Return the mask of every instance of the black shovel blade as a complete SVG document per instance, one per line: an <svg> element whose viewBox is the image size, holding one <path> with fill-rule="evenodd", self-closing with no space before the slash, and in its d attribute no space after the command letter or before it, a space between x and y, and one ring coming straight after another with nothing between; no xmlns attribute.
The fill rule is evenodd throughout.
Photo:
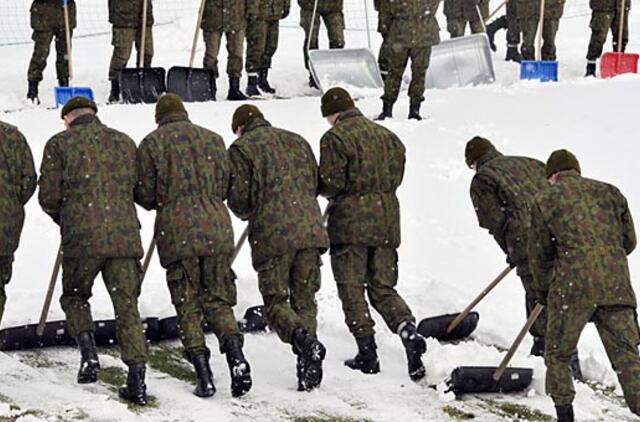
<svg viewBox="0 0 640 422"><path fill-rule="evenodd" d="M493 380L493 376L497 368L495 367L458 367L452 373L447 383L451 391L457 395L479 393L509 393L522 391L528 388L532 382L533 374L533 369L527 368L507 368L502 378L498 381Z"/></svg>
<svg viewBox="0 0 640 422"><path fill-rule="evenodd" d="M166 92L166 86L165 82L166 72L164 68L128 68L121 71L119 79L123 102L132 104L143 103L155 103L160 95Z"/></svg>
<svg viewBox="0 0 640 422"><path fill-rule="evenodd" d="M432 337L440 341L449 341L460 340L465 338L472 334L477 327L479 320L479 314L476 312L471 312L465 318L452 332L447 334L448 327L459 314L451 314L423 319L418 326L418 331L424 338Z"/></svg>
<svg viewBox="0 0 640 422"><path fill-rule="evenodd" d="M239 322L240 331L244 333L251 333L268 332L268 325L265 314L265 309L263 305L259 306L254 306L247 309L245 313L243 318Z"/></svg>
<svg viewBox="0 0 640 422"><path fill-rule="evenodd" d="M187 67L176 67L170 68L167 77L167 91L178 95L186 102L196 102L215 101L216 92L215 77L213 70L209 69L199 69Z"/></svg>

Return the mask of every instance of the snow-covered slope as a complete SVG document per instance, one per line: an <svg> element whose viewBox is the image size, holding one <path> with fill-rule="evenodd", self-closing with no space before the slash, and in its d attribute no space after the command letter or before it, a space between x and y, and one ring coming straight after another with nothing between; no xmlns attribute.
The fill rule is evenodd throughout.
<svg viewBox="0 0 640 422"><path fill-rule="evenodd" d="M499 82L489 86L428 92L423 112L430 117L422 122L407 122L408 100L403 94L395 110L396 119L385 122L407 145L407 173L399 193L402 206L403 244L400 250L400 290L419 318L458 311L505 267L504 257L487 233L478 228L467 190L472 174L464 165L463 154L465 141L476 134L491 138L504 153L531 156L545 160L552 150L566 146L578 155L585 175L615 183L627 196L633 213L640 216L640 189L637 183L637 138L639 75L629 75L606 81L581 78L589 33L587 16L563 20L558 38L562 82L547 84L518 81L519 66L503 62L503 37L499 42L500 50L494 57ZM0 403L0 416L30 411L22 420L133 420L158 421L189 420L290 420L305 416L336 416L375 421L452 421L453 408L473 414L480 421L515 420L529 409L529 420L543 420L554 412L551 400L544 395L544 364L542 359L526 357L531 341L527 338L513 363L535 368L535 383L527 394L505 397L471 397L459 402L427 386L441 383L457 365L496 365L524 322L524 295L517 276L511 274L479 307L481 322L472 342L446 346L430 340L427 356L428 380L419 386L408 381L401 342L376 318L383 373L371 377L348 371L341 363L355 352L355 344L346 329L328 259L324 257L323 286L319 296L319 332L328 349L325 380L320 390L309 394L296 393L294 360L289 348L272 335L246 337L246 353L254 372L254 389L245 399L230 399L225 361L216 351L212 359L219 392L214 399L202 400L191 395L189 382L181 381L180 363L175 361L177 343L151 348L158 359L148 378L149 393L156 397L156 406L144 410L130 409L116 399L109 382L117 382L122 364L107 349L100 355L110 377L95 387L74 384L78 355L74 349L0 354L0 401L21 407L13 411ZM60 238L55 226L40 210L35 199L28 204L26 225L17 255L2 327L36 322ZM305 85L307 77L301 63L302 30L285 27L272 75L279 92L294 99L257 102L271 123L302 134L318 153L318 141L328 126L319 113L319 98ZM46 140L63 127L58 111L23 103L30 46L1 48L0 109L0 119L19 126L29 140L38 166ZM586 377L601 389L579 384L576 409L579 420L636 420L619 401L616 379L593 327L587 327L580 344L581 360ZM108 94L106 75L110 52L108 36L75 41L76 84L93 86L102 105ZM154 128L153 106L100 106L99 117L107 124L124 131L138 141ZM191 36L191 19L156 30L156 64L163 66L186 62ZM166 316L174 314L161 267L155 257L141 293L141 309L144 316ZM193 121L222 134L228 144L234 139L230 129L231 115L237 104L223 102L187 105ZM237 317L247 307L261 302L247 247L234 265L238 278L239 303ZM91 305L96 318L113 317L105 287L97 280ZM41 91L45 106L52 106L53 64L51 59ZM370 117L378 113L382 104L375 96L366 96L357 105ZM143 243L150 240L154 216L140 209ZM364 33L348 33L349 44L365 45ZM640 254L630 256L632 276L638 273ZM633 31L629 51L640 51L640 39ZM64 318L57 301L51 311L50 319ZM631 12L631 29L640 27L639 13ZM213 351L218 350L215 336L207 337ZM237 237L244 226L237 219L234 223ZM219 97L226 95L226 84L223 80ZM164 364L168 359L175 364L169 370Z"/></svg>

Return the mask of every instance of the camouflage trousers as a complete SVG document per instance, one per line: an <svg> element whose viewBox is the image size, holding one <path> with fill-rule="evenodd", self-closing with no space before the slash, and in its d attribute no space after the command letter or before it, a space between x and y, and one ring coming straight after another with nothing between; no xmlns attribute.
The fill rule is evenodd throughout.
<svg viewBox="0 0 640 422"><path fill-rule="evenodd" d="M549 296L548 301L549 318L545 362L547 367L546 386L547 393L552 397L556 405L569 405L574 400L575 394L570 366L571 357L576 350L581 333L588 322L594 322L613 368L616 372L624 393L625 399L631 411L640 416L640 357L638 351L640 340L640 329L637 322L637 314L633 308L622 306L612 306L596 307L589 303L573 303L567 307L560 296Z"/></svg>
<svg viewBox="0 0 640 422"><path fill-rule="evenodd" d="M119 73L126 67L131 55L134 44L137 52L135 65L133 66L137 68L140 58L142 28L132 28L118 27L114 26L112 29L112 45L114 48L109 69L109 80L114 80L118 79ZM153 32L151 26L148 26L146 31L143 64L144 67L150 67L154 53Z"/></svg>
<svg viewBox="0 0 640 422"><path fill-rule="evenodd" d="M55 36L56 62L56 71L58 79L68 79L69 75L65 29L61 28L55 31L34 31L31 38L34 42L34 48L28 71L28 81L35 81L39 82L43 80L43 72L46 67L52 41Z"/></svg>
<svg viewBox="0 0 640 422"><path fill-rule="evenodd" d="M521 32L518 19L517 8L517 3L514 1L509 1L506 6L507 32L506 38L508 47L518 47L520 43L521 39Z"/></svg>
<svg viewBox="0 0 640 422"><path fill-rule="evenodd" d="M13 256L2 256L0 259L0 323L2 320L6 299L5 286L10 282L12 275L12 270Z"/></svg>
<svg viewBox="0 0 640 422"><path fill-rule="evenodd" d="M613 39L613 51L617 51L620 24L617 12L602 12L594 11L590 22L591 34L587 56L587 60L592 61L596 61L602 54L603 50L609 31L611 31ZM628 24L628 12L625 16L621 51L624 52L629 39Z"/></svg>
<svg viewBox="0 0 640 422"><path fill-rule="evenodd" d="M365 290L371 305L383 318L390 331L396 333L400 324L407 321L416 322L411 310L395 289L398 279L398 261L396 249L367 247L348 245L346 246L332 247L331 256L332 268L342 306L345 316L345 321L350 331L354 337L359 338L375 335L374 322L370 315L370 311L365 296Z"/></svg>
<svg viewBox="0 0 640 422"><path fill-rule="evenodd" d="M321 276L320 271L321 261L318 249L304 249L271 259L258 268L259 289L263 298L268 324L278 335L281 340L286 343L291 343L293 331L301 326L315 336L317 328L317 307L315 296L321 285Z"/></svg>
<svg viewBox="0 0 640 422"><path fill-rule="evenodd" d="M390 66L388 75L385 81L384 94L382 97L384 103L394 104L398 97L404 72L408 63L411 58L411 80L408 94L412 102L420 102L424 101L425 84L427 68L428 68L431 54L431 47L411 47L390 41L390 49L389 62Z"/></svg>
<svg viewBox="0 0 640 422"><path fill-rule="evenodd" d="M313 31L311 31L311 27L313 11L311 10L301 9L300 20L300 26L305 30L305 37L303 49L305 67L309 70L308 61L308 56L307 45L310 50L319 49L319 34L321 19L327 29L330 49L340 49L345 47L344 29L345 30L344 16L342 12L333 12L329 13L317 12L313 24ZM311 41L309 46L309 37L311 37Z"/></svg>
<svg viewBox="0 0 640 422"><path fill-rule="evenodd" d="M479 6L480 10L480 15L475 11L468 16L464 16L464 13L460 14L456 13L455 15L447 15L447 29L451 37L454 38L464 36L467 24L468 24L473 34L484 32L484 25L482 19L486 19L489 14L489 5L487 0L483 0ZM468 0L461 0L466 1Z"/></svg>
<svg viewBox="0 0 640 422"><path fill-rule="evenodd" d="M233 313L232 307L236 305L237 295L235 280L235 275L230 266L229 258L225 256L210 256L185 259L172 263L167 269L167 281L173 304L176 310L179 336L185 349L186 358L190 360L197 354L204 353L211 354L206 344L202 324L205 319L219 341L220 351L224 350L225 341L231 336L236 336L243 340Z"/></svg>
<svg viewBox="0 0 640 422"><path fill-rule="evenodd" d="M519 26L522 31L522 43L521 52L523 60L535 60L535 42L539 19L519 19ZM556 61L556 48L555 41L560 21L559 19L551 18L544 18L544 27L542 36L543 40L543 44L541 50L542 60L547 60Z"/></svg>
<svg viewBox="0 0 640 422"><path fill-rule="evenodd" d="M275 20L259 20L250 23L247 27L246 34L247 43L246 56L246 70L249 76L257 76L258 72L261 70L270 68L272 59L278 47L279 33L279 21Z"/></svg>
<svg viewBox="0 0 640 422"><path fill-rule="evenodd" d="M382 75L385 79L388 74L390 65L389 66L390 56L390 46L388 40L388 24L384 23L382 15L379 14L379 20L378 31L382 37L382 41L379 52L378 59L378 63L379 69Z"/></svg>
<svg viewBox="0 0 640 422"><path fill-rule="evenodd" d="M220 50L223 34L226 38L226 46L228 55L226 71L229 77L238 78L242 77L244 44L245 36L245 30L230 32L205 31L203 34L205 45L205 55L203 64L205 68L212 69L216 78L219 77L218 60L218 55Z"/></svg>
<svg viewBox="0 0 640 422"><path fill-rule="evenodd" d="M62 308L65 313L71 336L75 338L80 332L95 330L89 302L95 278L101 273L113 305L116 325L116 337L121 350L122 360L128 365L143 363L147 362L147 348L145 335L138 308L138 299L141 287L141 268L138 260L133 258L108 259L94 258L64 258L62 264L63 274L62 281L63 291L60 301Z"/></svg>
<svg viewBox="0 0 640 422"><path fill-rule="evenodd" d="M538 302L536 298L536 293L533 287L534 281L533 276L530 270L528 263L524 262L517 266L517 273L520 278L525 291L525 296L526 314L528 318ZM532 336L544 338L546 334L547 320L547 312L545 307L540 315L529 331Z"/></svg>

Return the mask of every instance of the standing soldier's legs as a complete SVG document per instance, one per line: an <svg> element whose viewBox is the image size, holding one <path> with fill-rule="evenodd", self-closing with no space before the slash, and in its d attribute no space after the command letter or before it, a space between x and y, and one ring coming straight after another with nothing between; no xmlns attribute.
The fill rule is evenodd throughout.
<svg viewBox="0 0 640 422"><path fill-rule="evenodd" d="M611 25L611 30L613 38L613 51L618 51L619 26L620 24L619 17L619 13L615 13ZM628 26L628 20L629 12L628 9L625 13L625 18L623 28L622 44L621 48L621 52L625 52L627 43L629 39Z"/></svg>
<svg viewBox="0 0 640 422"><path fill-rule="evenodd" d="M427 47L415 47L410 50L412 79L409 87L410 109L408 118L413 119L422 120L420 113L420 109L421 105L424 100L426 72L429 65L431 52L431 46Z"/></svg>
<svg viewBox="0 0 640 422"><path fill-rule="evenodd" d="M464 35L466 25L466 21L460 17L452 18L447 18L447 29L449 33L451 38L460 37Z"/></svg>
<svg viewBox="0 0 640 422"><path fill-rule="evenodd" d="M543 40L544 40L541 53L542 55L542 60L556 61L556 48L555 41L560 22L559 19L546 18L544 19Z"/></svg>
<svg viewBox="0 0 640 422"><path fill-rule="evenodd" d="M308 59L308 53L307 49L308 45L310 50L318 49L318 42L320 22L320 18L318 14L316 14L313 24L313 28L311 28L312 24L312 17L313 11L301 9L300 20L300 24L305 32L305 36L303 48L304 61L306 70L309 70Z"/></svg>
<svg viewBox="0 0 640 422"><path fill-rule="evenodd" d="M525 19L519 19L519 25L522 32L522 36L523 40L521 50L522 58L525 60L535 60L535 41L538 24L539 19L535 18L529 18Z"/></svg>
<svg viewBox="0 0 640 422"><path fill-rule="evenodd" d="M265 53L267 40L267 22L263 20L256 20L247 25L246 34L247 45L246 52L246 70L249 77L253 76L257 77L259 72L262 67L262 58Z"/></svg>
<svg viewBox="0 0 640 422"><path fill-rule="evenodd" d="M113 27L112 34L112 44L114 49L110 64L109 73L109 80L113 81L118 79L120 71L125 68L130 58L133 44L134 44L136 33L135 29L125 28Z"/></svg>
<svg viewBox="0 0 640 422"><path fill-rule="evenodd" d="M481 15L483 20L487 20L491 12L490 11L490 0L481 0L480 5L479 4Z"/></svg>
<svg viewBox="0 0 640 422"><path fill-rule="evenodd" d="M203 36L205 44L205 52L203 64L204 68L211 69L214 73L215 78L219 78L218 60L218 56L220 48L222 36L222 33L218 32L210 31L204 31Z"/></svg>
<svg viewBox="0 0 640 422"><path fill-rule="evenodd" d="M40 82L43 78L43 72L46 66L52 40L54 35L53 32L43 31L34 31L32 35L32 39L34 42L34 48L28 71L28 81L33 82Z"/></svg>
<svg viewBox="0 0 640 422"><path fill-rule="evenodd" d="M329 49L341 49L345 47L345 43L344 32L345 29L344 16L342 12L331 12L333 13L323 14L322 17L323 21L327 29L329 41Z"/></svg>
<svg viewBox="0 0 640 422"><path fill-rule="evenodd" d="M60 28L55 34L56 60L56 65L57 77L60 86L67 86L69 78L69 72L67 52L66 35L64 28ZM71 32L71 39L72 37L72 29Z"/></svg>
<svg viewBox="0 0 640 422"><path fill-rule="evenodd" d="M146 29L144 50L143 67L151 67L154 52L153 33L152 26L148 26ZM137 28L135 31L135 45L137 54L136 57L136 65L137 67L140 59L141 49L142 48L141 43L142 28Z"/></svg>
<svg viewBox="0 0 640 422"><path fill-rule="evenodd" d="M279 21L269 21L265 24L267 25L266 34L265 49L260 61L260 68L264 70L271 69L272 59L276 52L278 47L279 37Z"/></svg>
<svg viewBox="0 0 640 422"><path fill-rule="evenodd" d="M517 11L517 6L515 1L511 1L506 5L507 11L507 33L506 37L507 43L507 53L506 60L511 60L520 61L521 57L518 50L521 40L521 31Z"/></svg>
<svg viewBox="0 0 640 422"><path fill-rule="evenodd" d="M631 411L640 417L640 357L638 351L638 345L640 345L640 330L638 326L637 315L632 307L601 307L596 310L594 320L610 361L617 375L623 390L625 399Z"/></svg>
<svg viewBox="0 0 640 422"><path fill-rule="evenodd" d="M612 13L594 11L590 22L591 36L586 59L590 62L594 63L599 59L602 54L603 48L610 28L612 28L612 24L614 17Z"/></svg>
<svg viewBox="0 0 640 422"><path fill-rule="evenodd" d="M390 43L390 47L389 64L390 64L389 73L385 81L384 93L382 99L384 104L392 106L396 101L398 97L402 81L402 78L408 62L409 56L409 48L398 43Z"/></svg>
<svg viewBox="0 0 640 422"><path fill-rule="evenodd" d="M6 297L5 286L10 282L12 274L12 270L13 256L4 256L0 258L0 323L2 320L2 318L6 301Z"/></svg>
<svg viewBox="0 0 640 422"><path fill-rule="evenodd" d="M290 292L291 296L290 300L292 308L302 322L309 333L315 336L317 335L317 303L315 297L321 286L321 273L320 271L321 261L319 253L317 249L306 249L297 252L293 261L290 274Z"/></svg>
<svg viewBox="0 0 640 422"><path fill-rule="evenodd" d="M70 258L64 258L62 264L62 283L63 291L60 300L61 306L66 315L67 323L71 336L75 338L81 333L87 331L92 333L95 329L90 307L89 300L92 295L92 289L95 278L101 270L103 265L104 261L100 259L90 258L86 259Z"/></svg>
<svg viewBox="0 0 640 422"><path fill-rule="evenodd" d="M236 31L234 32L228 32L225 34L226 38L228 55L227 70L227 74L231 77L241 78L243 63L243 56L245 32L243 31Z"/></svg>

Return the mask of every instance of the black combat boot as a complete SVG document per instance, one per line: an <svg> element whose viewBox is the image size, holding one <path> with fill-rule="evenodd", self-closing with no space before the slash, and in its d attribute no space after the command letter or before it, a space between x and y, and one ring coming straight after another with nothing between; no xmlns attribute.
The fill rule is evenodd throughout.
<svg viewBox="0 0 640 422"><path fill-rule="evenodd" d="M389 103L383 103L383 109L382 113L374 120L381 121L382 121L388 118L392 118L393 104Z"/></svg>
<svg viewBox="0 0 640 422"><path fill-rule="evenodd" d="M231 379L231 392L233 397L240 397L249 392L252 386L251 371L250 366L243 354L241 340L238 336L233 336L226 340L224 350L230 373Z"/></svg>
<svg viewBox="0 0 640 422"><path fill-rule="evenodd" d="M585 77L596 77L596 62L589 61L587 64L586 69Z"/></svg>
<svg viewBox="0 0 640 422"><path fill-rule="evenodd" d="M319 89L319 87L316 82L313 76L311 75L310 74L308 84L310 88L317 89Z"/></svg>
<svg viewBox="0 0 640 422"><path fill-rule="evenodd" d="M421 101L411 101L410 106L408 118L420 121L423 119L421 115L420 114Z"/></svg>
<svg viewBox="0 0 640 422"><path fill-rule="evenodd" d="M494 40L496 32L502 29L506 29L508 24L506 15L505 15L490 23L490 24L486 26L486 33L489 39L490 47L494 52L498 50Z"/></svg>
<svg viewBox="0 0 640 422"><path fill-rule="evenodd" d="M376 374L380 372L380 366L378 356L376 351L377 347L373 336L367 336L369 337L356 338L358 349L358 353L354 358L346 360L344 364L348 367L354 370L358 370L366 374Z"/></svg>
<svg viewBox="0 0 640 422"><path fill-rule="evenodd" d="M196 387L193 393L197 396L204 398L213 396L216 392L213 380L213 374L209 362L209 353L199 353L192 357L191 361L194 367L197 376Z"/></svg>
<svg viewBox="0 0 640 422"><path fill-rule="evenodd" d="M258 88L258 76L249 76L248 79L246 94L249 97L259 96L262 94L261 93Z"/></svg>
<svg viewBox="0 0 640 422"><path fill-rule="evenodd" d="M108 100L109 103L116 103L120 102L120 87L119 82L117 79L113 79L112 81L111 79L111 91Z"/></svg>
<svg viewBox="0 0 640 422"><path fill-rule="evenodd" d="M570 363L573 379L577 381L584 382L584 378L581 369L578 352L577 352L572 355Z"/></svg>
<svg viewBox="0 0 640 422"><path fill-rule="evenodd" d="M36 104L40 104L38 89L39 82L37 81L28 81L28 86L27 99L31 101Z"/></svg>
<svg viewBox="0 0 640 422"><path fill-rule="evenodd" d="M574 417L574 413L572 405L564 405L562 406L555 406L557 417L558 422L573 422L575 421Z"/></svg>
<svg viewBox="0 0 640 422"><path fill-rule="evenodd" d="M519 51L517 46L508 46L505 60L508 61L513 61L519 63L522 61L522 57Z"/></svg>
<svg viewBox="0 0 640 422"><path fill-rule="evenodd" d="M546 348L545 343L545 338L543 337L534 337L534 340L530 353L531 356L544 357Z"/></svg>
<svg viewBox="0 0 640 422"><path fill-rule="evenodd" d="M146 368L145 364L136 364L130 366L126 383L127 384L119 388L119 394L120 398L140 406L147 406L147 400L145 378Z"/></svg>
<svg viewBox="0 0 640 422"><path fill-rule="evenodd" d="M77 382L81 384L93 383L97 382L100 366L93 332L87 331L83 331L78 335L76 339L81 355L81 363L77 378Z"/></svg>
<svg viewBox="0 0 640 422"><path fill-rule="evenodd" d="M326 350L323 344L319 342L317 338L309 333L306 329L298 327L294 331L292 337L292 347L294 352L298 357L298 383L300 391L310 391L320 386L323 376L322 364L326 354Z"/></svg>
<svg viewBox="0 0 640 422"><path fill-rule="evenodd" d="M425 377L426 371L422 361L422 356L426 351L426 341L417 331L413 322L408 321L401 324L398 331L400 337L405 348L408 364L408 370L410 378L414 381L418 381Z"/></svg>
<svg viewBox="0 0 640 422"><path fill-rule="evenodd" d="M69 85L69 79L67 78L62 78L58 79L58 86L61 87L68 87Z"/></svg>
<svg viewBox="0 0 640 422"><path fill-rule="evenodd" d="M232 101L245 101L249 98L243 94L240 89L240 78L236 77L229 77L229 89L228 93L227 100Z"/></svg>
<svg viewBox="0 0 640 422"><path fill-rule="evenodd" d="M269 70L267 69L262 69L259 73L259 80L258 85L260 90L263 92L271 94L275 94L276 90L269 84L268 79L268 74Z"/></svg>

